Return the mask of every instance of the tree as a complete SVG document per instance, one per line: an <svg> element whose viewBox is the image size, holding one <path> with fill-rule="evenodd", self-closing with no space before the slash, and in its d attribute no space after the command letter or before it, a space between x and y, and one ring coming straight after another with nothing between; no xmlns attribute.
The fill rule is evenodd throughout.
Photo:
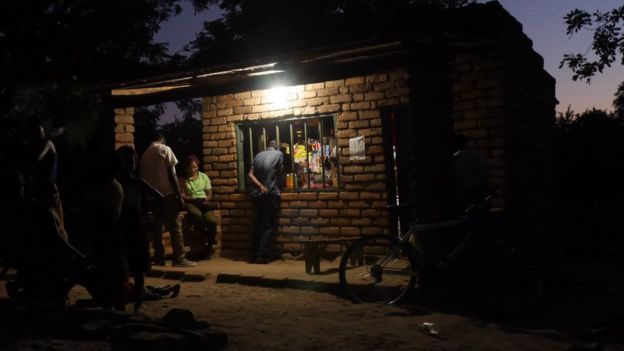
<svg viewBox="0 0 624 351"><path fill-rule="evenodd" d="M128 78L139 77L147 71L155 64L162 63L167 58L165 44L152 42L153 35L159 30L161 22L180 12L179 0L139 0L130 2L118 0L109 1L101 0L81 0L65 1L59 0L37 1L4 0L0 5L0 11L2 18L0 22L0 39L3 49L2 63L3 75L7 81L26 85L30 82L51 82L57 84L65 82L78 82L97 83L108 82L118 77Z"/></svg>
<svg viewBox="0 0 624 351"><path fill-rule="evenodd" d="M577 117L578 117L571 108L571 105L568 105L566 111L564 112L557 112L556 120L555 121L557 128L564 131L569 129L571 125L573 125L576 118Z"/></svg>
<svg viewBox="0 0 624 351"><path fill-rule="evenodd" d="M80 200L85 189L79 185L91 178L86 167L98 152L113 145L114 126L110 107L106 100L110 84L135 79L168 71L182 64L182 60L167 55L166 44L153 42L153 38L161 23L181 11L180 2L191 1L198 11L206 7L203 0L47 0L37 1L3 0L0 4L0 123L0 167L17 165L20 160L22 127L32 120L38 121L50 131L64 131L53 139L59 152L59 182L66 205ZM155 126L160 114L138 111L137 133L140 142Z"/></svg>
<svg viewBox="0 0 624 351"><path fill-rule="evenodd" d="M163 114L165 107L162 105L144 106L140 107L135 110L134 117L135 126L134 141L135 149L140 156L147 148L152 141L155 133L158 129L158 123L161 115Z"/></svg>
<svg viewBox="0 0 624 351"><path fill-rule="evenodd" d="M474 2L473 0L405 0L395 1L373 0L205 0L207 5L217 5L224 13L223 19L205 23L203 29L186 48L192 52L190 64L220 63L235 58L269 56L281 53L333 45L344 42L378 38L400 33L419 25L426 27L426 20L432 12L461 7Z"/></svg>
<svg viewBox="0 0 624 351"><path fill-rule="evenodd" d="M12 133L25 121L35 118L52 128L62 126L66 129L64 136L69 144L85 144L98 122L100 111L104 109L99 93L95 87L114 82L133 79L156 73L168 68L169 60L164 43L153 43L153 36L159 30L161 22L180 12L179 0L136 0L131 2L120 0L57 0L35 1L5 0L0 3L0 80L0 126L2 130L0 138L6 137L5 131Z"/></svg>
<svg viewBox="0 0 624 351"><path fill-rule="evenodd" d="M559 113L557 120L560 145L560 180L561 202L569 215L564 222L568 228L570 239L577 240L580 245L586 245L592 242L606 242L618 247L624 240L618 233L624 223L621 214L624 209L624 205L620 200L624 194L624 160L621 156L624 151L624 125L623 120L606 111L593 108L578 115L568 108L567 112Z"/></svg>
<svg viewBox="0 0 624 351"><path fill-rule="evenodd" d="M187 114L185 116L172 122L163 125L160 129L165 136L168 144L171 146L179 160L181 161L186 157L190 155L197 155L201 161L202 149L202 120ZM183 169L178 169L179 174L183 174ZM179 165L181 166L182 161Z"/></svg>
<svg viewBox="0 0 624 351"><path fill-rule="evenodd" d="M139 156L148 147L151 142L155 132L161 132L166 136L167 143L171 145L177 156L193 154L200 155L202 151L202 123L200 117L200 101L196 99L187 99L174 102L176 106L183 113L182 117L172 122L159 126L159 121L165 110L165 105L144 106L135 110L134 118L135 124L135 138L134 143Z"/></svg>
<svg viewBox="0 0 624 351"><path fill-rule="evenodd" d="M602 73L605 67L610 67L615 62L618 55L623 55L619 63L624 64L624 5L607 12L597 11L590 13L584 10L576 9L569 12L564 18L567 28L567 34L572 35L582 30L594 30L591 51L598 57L595 59L589 59L586 54L582 54L574 53L566 54L560 64L560 68L567 65L573 72L572 80L584 79L589 83L592 77L598 73Z"/></svg>
<svg viewBox="0 0 624 351"><path fill-rule="evenodd" d="M624 82L622 82L618 87L618 88L615 94L615 98L613 102L613 105L615 109L614 112L615 116L619 117L620 119L624 121Z"/></svg>
<svg viewBox="0 0 624 351"><path fill-rule="evenodd" d="M595 109L588 110L581 114L576 114L568 108L567 112L558 114L557 123L560 134L560 154L562 203L566 205L569 216L567 222L572 235L576 234L582 246L588 245L590 232L592 236L591 242L603 241L617 247L622 244L622 237L615 235L623 224L620 215L624 208L619 200L624 194L624 188L622 181L624 165L621 155L624 151L624 83L621 83L615 95L614 106L616 110L612 113ZM586 51L595 54L595 59L588 58L588 54L566 54L560 64L560 68L567 65L573 72L572 80L580 79L590 83L592 77L603 72L605 67L610 67L621 54L620 64L624 64L624 5L607 12L596 11L592 13L577 9L570 11L564 18L567 28L567 34L572 35L582 30L594 30L591 48Z"/></svg>

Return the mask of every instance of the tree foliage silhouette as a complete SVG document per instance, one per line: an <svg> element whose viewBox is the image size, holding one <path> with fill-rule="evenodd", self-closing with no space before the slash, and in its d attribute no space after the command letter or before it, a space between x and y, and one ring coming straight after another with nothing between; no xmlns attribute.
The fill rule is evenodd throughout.
<svg viewBox="0 0 624 351"><path fill-rule="evenodd" d="M618 87L615 94L615 98L613 102L614 110L614 114L620 118L620 119L624 120L624 82L622 82Z"/></svg>
<svg viewBox="0 0 624 351"><path fill-rule="evenodd" d="M190 64L220 63L237 58L237 61L282 53L334 45L334 44L365 39L369 40L407 31L420 24L424 26L426 17L434 11L461 7L474 2L473 0L399 0L395 1L371 0L206 0L199 6L218 6L224 13L223 18L205 23L203 29L187 47L191 53Z"/></svg>
<svg viewBox="0 0 624 351"><path fill-rule="evenodd" d="M5 0L0 3L0 46L4 50L0 56L0 125L3 131L15 131L25 120L35 117L51 127L63 125L67 132L64 136L69 143L84 144L98 122L102 102L93 86L142 77L160 72L170 67L165 43L154 43L153 37L162 22L181 11L180 0L134 0L129 2L120 0L58 0L36 1Z"/></svg>
<svg viewBox="0 0 624 351"><path fill-rule="evenodd" d="M615 244L624 244L624 238L617 234L624 223L621 214L624 209L621 199L624 195L624 160L621 156L624 151L624 119L606 111L593 108L578 115L569 109L564 113L559 113L557 120L560 142L560 158L561 176L560 180L562 200L561 202L568 214L566 222L571 240L575 240L581 245L587 245L588 241Z"/></svg>
<svg viewBox="0 0 624 351"><path fill-rule="evenodd" d="M567 35L573 35L582 30L592 30L594 34L591 46L591 52L596 55L596 59L590 59L587 54L572 53L564 55L563 59L560 64L560 68L567 65L574 72L572 79L576 81L577 79L585 80L589 83L594 75L598 73L602 73L605 67L609 67L617 60L617 56L621 54L620 63L624 65L624 5L606 12L598 11L591 13L585 10L575 9L566 14L564 18L567 28Z"/></svg>
<svg viewBox="0 0 624 351"><path fill-rule="evenodd" d="M34 120L40 122L49 132L62 128L63 134L54 138L59 154L59 180L65 203L71 203L70 189L79 197L82 189L79 184L89 178L85 165L100 149L112 147L114 125L110 107L102 97L107 91L106 84L131 80L168 71L182 63L167 54L166 43L155 43L153 38L160 28L161 23L181 12L181 1L191 1L197 10L202 10L202 2L193 0L52 0L38 1L4 0L0 2L0 104L0 148L4 150L0 157L0 166L14 166L20 163L23 140L21 134L23 126ZM136 124L149 123L150 119L142 118Z"/></svg>

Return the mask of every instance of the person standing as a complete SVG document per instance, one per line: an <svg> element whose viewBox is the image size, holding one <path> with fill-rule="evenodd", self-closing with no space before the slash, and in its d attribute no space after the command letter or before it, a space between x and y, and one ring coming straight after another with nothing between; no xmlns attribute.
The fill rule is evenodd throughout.
<svg viewBox="0 0 624 351"><path fill-rule="evenodd" d="M253 233L251 249L250 262L261 264L265 264L269 262L268 256L271 242L274 236L278 222L280 206L280 190L278 184L280 178L283 171L283 154L276 149L277 144L275 140L271 140L267 149L259 153L254 157L252 166L248 174L248 176L254 186L251 192L252 202L254 211L253 228Z"/></svg>
<svg viewBox="0 0 624 351"><path fill-rule="evenodd" d="M117 178L123 189L124 197L119 222L119 227L124 245L124 250L129 272L134 281L132 293L135 305L135 312L140 313L142 309L142 303L144 298L145 274L151 269L149 258L149 243L144 225L146 206L147 199L159 199L160 193L154 189L143 180L135 176L137 156L134 148L126 145L115 150L121 158L121 167L118 173Z"/></svg>
<svg viewBox="0 0 624 351"><path fill-rule="evenodd" d="M36 197L27 213L22 213L21 231L19 241L21 243L18 254L20 263L17 267L17 273L11 294L16 293L27 300L32 299L29 304L44 308L64 310L67 306L67 294L74 285L81 284L92 294L99 296L98 289L101 285L93 282L100 282L100 277L89 277L90 272L88 260L80 251L70 244L69 237L54 209L58 206L59 194L56 185L48 180L40 180L34 185Z"/></svg>
<svg viewBox="0 0 624 351"><path fill-rule="evenodd" d="M85 203L87 211L92 238L93 252L95 260L99 296L94 296L104 308L114 307L119 310L124 310L123 297L124 287L128 277L128 271L121 234L119 230L118 223L121 213L124 196L122 185L115 178L121 165L121 160L118 154L111 150L102 152L94 160L90 181L85 193L86 199Z"/></svg>
<svg viewBox="0 0 624 351"><path fill-rule="evenodd" d="M55 145L52 141L46 134L45 130L41 124L37 122L32 122L27 126L26 145L28 156L25 161L27 162L25 167L24 174L26 176L27 186L25 190L27 199L37 197L34 193L34 184L41 182L50 182L57 185L58 177L58 155ZM58 204L55 210L61 222L64 226L64 216L62 204L59 198Z"/></svg>
<svg viewBox="0 0 624 351"><path fill-rule="evenodd" d="M30 131L31 133L32 159L31 157L32 175L35 180L48 181L56 184L58 175L57 164L57 153L55 145L47 136L43 127L39 124L33 124Z"/></svg>
<svg viewBox="0 0 624 351"><path fill-rule="evenodd" d="M210 201L212 197L212 188L210 178L204 173L199 170L199 159L194 155L189 155L185 161L185 175L181 179L180 183L182 188L181 191L189 216L202 232L205 236L205 242L204 257L209 260L212 254L213 246L215 242L217 222L214 209Z"/></svg>
<svg viewBox="0 0 624 351"><path fill-rule="evenodd" d="M24 196L24 181L22 173L16 168L6 168L2 167L0 170L0 190L3 195L0 204L0 223L2 223L2 228L0 231L0 262L3 267L0 276L10 267L14 268L18 268L28 250L25 248L30 241L27 234L29 225L32 221L28 220L33 216L33 206L30 201L26 200Z"/></svg>
<svg viewBox="0 0 624 351"><path fill-rule="evenodd" d="M165 143L164 135L158 134L142 156L140 160L140 177L162 194L163 198L157 204L155 208L153 233L154 237L154 261L156 265L165 265L165 251L162 239L163 225L169 231L173 252L173 266L183 267L196 266L195 262L189 261L185 256L181 222L179 212L184 206L184 202L181 196L175 168L178 161L172 150Z"/></svg>

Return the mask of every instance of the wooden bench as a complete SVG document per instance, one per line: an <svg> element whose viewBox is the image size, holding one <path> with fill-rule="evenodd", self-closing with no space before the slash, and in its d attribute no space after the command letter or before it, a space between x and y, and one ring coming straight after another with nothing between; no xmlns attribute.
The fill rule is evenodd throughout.
<svg viewBox="0 0 624 351"><path fill-rule="evenodd" d="M314 239L301 240L297 242L303 243L305 264L305 269L308 274L320 273L320 264L321 254L325 249L328 244L338 244L345 245L361 238L359 237L350 237L346 238L336 238Z"/></svg>

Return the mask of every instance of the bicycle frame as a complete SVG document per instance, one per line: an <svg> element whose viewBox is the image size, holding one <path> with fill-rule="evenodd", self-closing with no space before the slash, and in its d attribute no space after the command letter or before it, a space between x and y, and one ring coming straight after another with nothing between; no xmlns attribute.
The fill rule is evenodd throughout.
<svg viewBox="0 0 624 351"><path fill-rule="evenodd" d="M341 260L339 271L340 284L351 299L355 302L382 302L388 304L393 304L401 300L413 288L421 288L429 285L427 276L450 273L445 271L457 268L465 269L465 274L459 275L466 278L468 283L478 282L475 287L470 287L469 291L494 310L505 312L516 312L532 306L541 293L541 277L531 255L511 241L490 235L496 231L489 225L495 222L494 212L489 211L488 201L492 196L488 196L482 201L467 208L464 216L447 221L423 224L416 222L410 223L406 232L396 231L394 236L378 234L361 238L348 247ZM456 232L460 237L444 248L440 256L435 255L431 261L427 262L427 240L423 240L425 232L439 230ZM409 208L409 205L404 204L388 208L397 215Z"/></svg>

